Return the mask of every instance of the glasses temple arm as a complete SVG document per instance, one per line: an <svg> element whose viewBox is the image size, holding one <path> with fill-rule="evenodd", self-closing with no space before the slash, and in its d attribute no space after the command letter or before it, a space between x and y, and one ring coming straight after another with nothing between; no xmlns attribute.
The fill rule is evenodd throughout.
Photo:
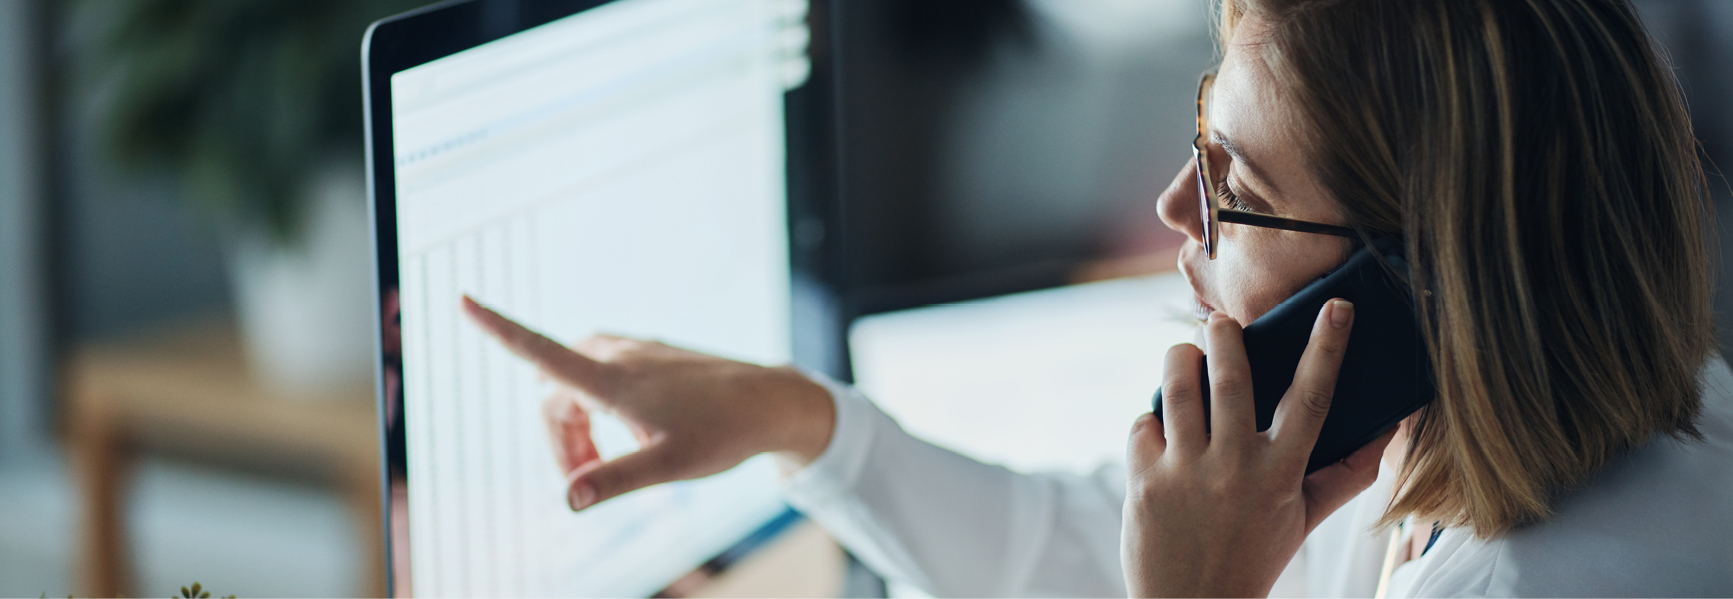
<svg viewBox="0 0 1733 599"><path fill-rule="evenodd" d="M1276 229L1308 233L1324 234L1352 238L1359 238L1358 230L1348 227L1284 218L1263 214L1226 209L1219 209L1217 218L1222 222L1241 224Z"/></svg>

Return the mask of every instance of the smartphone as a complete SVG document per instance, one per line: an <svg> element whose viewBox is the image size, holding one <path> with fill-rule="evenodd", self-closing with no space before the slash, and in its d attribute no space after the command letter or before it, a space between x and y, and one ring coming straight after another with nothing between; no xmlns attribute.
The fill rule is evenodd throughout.
<svg viewBox="0 0 1733 599"><path fill-rule="evenodd" d="M1316 319L1325 302L1339 297L1354 303L1355 318L1336 383L1332 404L1306 468L1307 474L1337 462L1378 437L1436 397L1437 389L1429 358L1417 323L1414 302L1405 279L1408 269L1399 243L1382 238L1358 250L1341 266L1312 283L1244 328L1244 343L1251 372L1258 431L1269 429L1278 404L1290 387ZM1209 407L1209 389L1206 364L1203 387L1206 424ZM1160 419L1162 395L1158 388L1153 401L1154 414Z"/></svg>

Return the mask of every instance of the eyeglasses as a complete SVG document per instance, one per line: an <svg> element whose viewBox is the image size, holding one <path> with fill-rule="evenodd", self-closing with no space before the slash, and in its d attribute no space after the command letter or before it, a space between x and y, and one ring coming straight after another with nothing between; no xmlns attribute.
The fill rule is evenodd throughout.
<svg viewBox="0 0 1733 599"><path fill-rule="evenodd" d="M1192 145L1199 192L1204 250L1209 259L1215 259L1219 238L1219 223L1226 222L1260 227L1308 233L1323 234L1359 239L1359 234L1354 228L1300 220L1290 219L1252 212L1220 208L1221 196L1211 172L1206 145L1209 141L1208 101L1216 74L1211 72L1202 76L1197 97L1197 134Z"/></svg>

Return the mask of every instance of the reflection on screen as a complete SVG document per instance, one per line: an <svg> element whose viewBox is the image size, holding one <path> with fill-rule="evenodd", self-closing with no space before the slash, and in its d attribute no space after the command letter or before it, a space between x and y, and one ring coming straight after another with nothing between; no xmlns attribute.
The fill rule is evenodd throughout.
<svg viewBox="0 0 1733 599"><path fill-rule="evenodd" d="M459 316L458 299L465 292L555 338L571 342L600 331L640 336L752 361L781 362L790 358L782 91L806 77L804 0L622 0L393 75L391 83L401 281L411 569L414 593L426 596L648 596L727 548L784 509L773 484L774 467L760 459L713 478L645 489L574 515L566 506L565 480L554 463L538 407L548 390L529 366L502 350ZM594 430L604 458L632 451L636 442L622 424L601 415Z"/></svg>

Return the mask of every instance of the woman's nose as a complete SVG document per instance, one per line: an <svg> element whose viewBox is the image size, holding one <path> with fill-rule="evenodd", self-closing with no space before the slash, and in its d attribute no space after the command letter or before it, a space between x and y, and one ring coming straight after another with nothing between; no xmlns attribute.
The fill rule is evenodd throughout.
<svg viewBox="0 0 1733 599"><path fill-rule="evenodd" d="M1195 242L1202 244L1204 233L1199 211L1201 210L1195 161L1187 161L1186 166L1182 168L1170 185L1160 196L1158 202L1159 212L1162 220L1167 227L1184 234Z"/></svg>

